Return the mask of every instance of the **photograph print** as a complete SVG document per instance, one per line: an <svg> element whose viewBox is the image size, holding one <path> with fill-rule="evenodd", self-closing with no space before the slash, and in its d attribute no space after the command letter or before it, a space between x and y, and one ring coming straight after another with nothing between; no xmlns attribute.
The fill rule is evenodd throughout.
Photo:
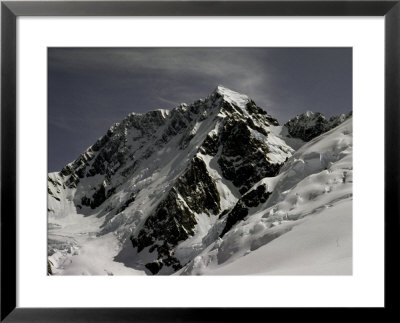
<svg viewBox="0 0 400 323"><path fill-rule="evenodd" d="M48 49L48 84L47 275L352 275L352 203L352 136L352 47L283 48L274 47L106 48L52 48Z"/></svg>

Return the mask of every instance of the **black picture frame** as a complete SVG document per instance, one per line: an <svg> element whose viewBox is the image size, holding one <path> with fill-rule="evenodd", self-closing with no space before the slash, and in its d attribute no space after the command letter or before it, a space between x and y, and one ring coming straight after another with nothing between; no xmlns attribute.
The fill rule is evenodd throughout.
<svg viewBox="0 0 400 323"><path fill-rule="evenodd" d="M16 19L20 16L384 16L385 20L385 217L385 308L366 311L370 318L382 318L382 310L396 310L397 302L394 293L399 285L397 266L400 221L399 216L400 147L399 142L400 100L400 0L392 1L266 1L93 1L63 2L57 1L2 1L1 6L1 287L1 321L10 322L116 322L141 321L162 322L211 321L215 322L228 321L253 321L258 317L266 319L265 311L277 312L288 311L288 308L275 309L265 308L116 308L16 308L17 293L16 276L16 160ZM333 309L325 309L333 319L341 319L342 314ZM297 309L303 317L311 309ZM320 316L312 308L314 319Z"/></svg>

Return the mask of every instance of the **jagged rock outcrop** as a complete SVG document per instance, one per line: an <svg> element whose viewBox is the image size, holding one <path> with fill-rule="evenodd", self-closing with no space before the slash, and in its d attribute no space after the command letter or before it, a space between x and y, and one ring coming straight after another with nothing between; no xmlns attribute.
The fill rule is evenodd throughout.
<svg viewBox="0 0 400 323"><path fill-rule="evenodd" d="M266 202L268 198L271 193L267 191L267 186L264 184L260 184L260 185L248 192L240 198L232 210L227 213L226 222L225 226L220 235L220 237L223 237L225 233L229 231L236 223L244 219L249 213L249 208L256 207Z"/></svg>
<svg viewBox="0 0 400 323"><path fill-rule="evenodd" d="M307 142L320 135L332 129L340 124L350 117L353 113L346 114L342 114L338 116L332 116L329 120L322 114L318 112L315 113L310 111L309 111L297 116L289 121L284 125L288 130L289 135L295 138L299 138Z"/></svg>
<svg viewBox="0 0 400 323"><path fill-rule="evenodd" d="M51 261L49 260L47 260L47 275L53 275L52 269L52 265L53 265Z"/></svg>
<svg viewBox="0 0 400 323"><path fill-rule="evenodd" d="M172 247L185 240L194 233L195 226L197 222L195 214L205 213L209 216L218 214L220 210L220 197L214 180L208 173L205 163L201 158L196 156L192 161L191 165L187 171L181 176L177 180L176 184L172 187L167 196L158 206L154 214L148 217L137 237L131 237L132 244L139 252L148 246L152 246L150 252L156 249L158 253L158 257L156 261L145 265L154 274L158 272L164 264L168 265L172 265L174 269L179 269L180 265L179 261L173 257Z"/></svg>
<svg viewBox="0 0 400 323"><path fill-rule="evenodd" d="M221 168L224 177L232 182L235 186L239 188L239 192L242 194L248 190L257 182L264 177L269 176L275 176L282 164L271 163L267 156L270 151L266 144L252 135L250 130L246 123L240 120L230 119L225 124L221 132L222 152L217 162Z"/></svg>

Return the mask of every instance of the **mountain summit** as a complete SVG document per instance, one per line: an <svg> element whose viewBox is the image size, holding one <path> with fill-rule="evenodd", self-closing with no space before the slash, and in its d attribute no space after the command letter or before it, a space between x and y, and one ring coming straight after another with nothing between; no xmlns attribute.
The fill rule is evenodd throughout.
<svg viewBox="0 0 400 323"><path fill-rule="evenodd" d="M329 131L343 122L347 119L352 116L351 112L347 114L342 114L338 116L333 116L328 120L325 116L318 112L307 111L304 113L299 115L285 123L285 126L288 130L289 135L293 137L302 139L304 141L309 141L325 132Z"/></svg>
<svg viewBox="0 0 400 323"><path fill-rule="evenodd" d="M92 221L96 227L91 237L97 241L113 235L118 241L114 260L130 268L152 274L171 274L183 268L213 244L223 239L256 208L265 204L275 193L271 185L265 182L265 178L276 178L285 163L296 152L286 141L278 121L261 108L247 96L219 85L208 97L188 105L182 104L171 110L158 110L140 114L131 113L123 121L112 126L106 133L74 161L69 164L58 173L49 173L48 178L48 206L49 222L58 225L73 214L82 217L83 221ZM49 254L54 262L65 258L58 247L60 240L49 244ZM80 247L77 242L68 240L67 244L70 250Z"/></svg>

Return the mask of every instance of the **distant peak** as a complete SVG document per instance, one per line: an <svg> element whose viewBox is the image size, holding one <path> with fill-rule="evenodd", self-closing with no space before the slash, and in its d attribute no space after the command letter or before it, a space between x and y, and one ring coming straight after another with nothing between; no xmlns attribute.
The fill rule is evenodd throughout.
<svg viewBox="0 0 400 323"><path fill-rule="evenodd" d="M244 109L246 105L250 100L250 99L247 95L236 92L221 85L218 85L214 91L214 93L218 93L220 95L227 101L234 104L243 109Z"/></svg>
<svg viewBox="0 0 400 323"><path fill-rule="evenodd" d="M299 119L299 118L303 119L305 118L310 119L321 118L325 119L325 116L319 112L314 112L310 110L308 110L303 113L296 116L295 118Z"/></svg>
<svg viewBox="0 0 400 323"><path fill-rule="evenodd" d="M308 117L309 117L315 114L313 113L315 112L313 112L309 110L308 110L303 114Z"/></svg>

